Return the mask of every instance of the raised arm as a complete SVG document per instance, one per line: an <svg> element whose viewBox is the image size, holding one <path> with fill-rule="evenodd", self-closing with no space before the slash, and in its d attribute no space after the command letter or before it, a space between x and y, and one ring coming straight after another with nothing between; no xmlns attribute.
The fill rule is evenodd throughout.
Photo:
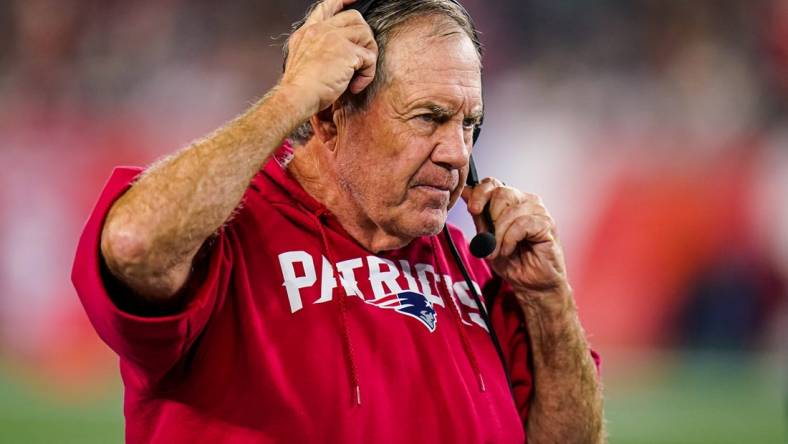
<svg viewBox="0 0 788 444"><path fill-rule="evenodd" d="M202 245L230 216L239 203L252 178L289 133L316 113L328 107L349 88L352 93L359 93L373 80L378 50L371 31L357 11L340 11L353 0L326 0L312 12L303 26L293 34L288 45L289 55L283 78L265 97L237 118L200 140L151 166L111 208L102 231L101 252L111 273L141 297L153 303L164 302L176 294L188 279L193 260Z"/></svg>
<svg viewBox="0 0 788 444"><path fill-rule="evenodd" d="M525 426L529 444L558 443L599 444L606 441L603 414L603 402L601 386L593 359L576 311L572 291L567 279L562 249L557 241L555 223L538 196L521 192L494 179L488 177L472 189L467 187L462 194L479 229L489 230L481 214L487 204L495 227L496 248L487 259L494 271L511 285L524 316L530 342L530 350L533 366L533 396Z"/></svg>

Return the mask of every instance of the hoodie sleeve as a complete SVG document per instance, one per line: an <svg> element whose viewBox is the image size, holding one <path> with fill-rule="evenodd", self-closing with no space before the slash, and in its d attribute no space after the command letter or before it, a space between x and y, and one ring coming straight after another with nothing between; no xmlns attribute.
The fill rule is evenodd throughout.
<svg viewBox="0 0 788 444"><path fill-rule="evenodd" d="M105 218L111 206L130 186L133 181L142 171L138 168L115 168L85 226L78 245L71 275L73 284L92 324L103 341L122 358L142 371L148 378L157 379L173 366L188 349L207 324L219 299L224 297L232 264L226 237L221 232L204 251L207 255L203 261L198 282L189 282L185 288L182 299L189 302L177 312L163 316L143 316L126 309L124 301L124 290L106 272L100 252L100 238Z"/></svg>

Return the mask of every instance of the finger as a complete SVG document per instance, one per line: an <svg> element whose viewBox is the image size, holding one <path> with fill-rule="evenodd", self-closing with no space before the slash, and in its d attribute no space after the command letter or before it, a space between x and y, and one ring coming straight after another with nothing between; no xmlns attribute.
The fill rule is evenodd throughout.
<svg viewBox="0 0 788 444"><path fill-rule="evenodd" d="M353 51L357 58L357 62L354 66L354 77L349 86L351 93L359 93L369 85L373 80L376 72L378 51L378 46L371 29L358 12L353 10L351 11L345 11L331 19L330 25L336 27L339 34L354 45Z"/></svg>
<svg viewBox="0 0 788 444"><path fill-rule="evenodd" d="M469 212L473 215L477 215L481 214L485 206L490 200L492 191L496 188L503 185L502 183L496 179L488 177L484 179L472 189L471 195L467 201Z"/></svg>
<svg viewBox="0 0 788 444"><path fill-rule="evenodd" d="M555 241L552 232L552 224L550 219L542 215L526 215L516 219L507 227L505 232L501 236L500 244L497 249L493 254L493 257L507 257L513 254L518 246L524 242L534 244Z"/></svg>
<svg viewBox="0 0 788 444"><path fill-rule="evenodd" d="M512 224L518 219L523 217L534 216L544 218L551 228L550 232L555 240L557 237L557 230L554 219L542 204L532 198L512 207L509 207L496 217L495 222L495 232L499 234L496 238L497 247L501 245L504 238L503 236Z"/></svg>
<svg viewBox="0 0 788 444"><path fill-rule="evenodd" d="M523 194L514 188L504 186L500 186L491 191L489 211L492 219L497 220L506 209L510 207L514 207L520 205L524 200Z"/></svg>
<svg viewBox="0 0 788 444"><path fill-rule="evenodd" d="M354 43L376 52L378 51L378 47L374 37L374 34L371 28L356 9L343 12L329 20L327 23L341 29L343 35Z"/></svg>
<svg viewBox="0 0 788 444"><path fill-rule="evenodd" d="M355 67L356 73L349 87L351 93L357 94L364 90L374 79L376 71L377 53L365 48L357 47L357 56L359 61Z"/></svg>
<svg viewBox="0 0 788 444"><path fill-rule="evenodd" d="M553 223L552 217L544 206L532 201L526 201L514 206L508 208L508 212L506 209L494 219L496 232L504 233L510 224L516 219L522 216L534 215L543 216L549 219Z"/></svg>
<svg viewBox="0 0 788 444"><path fill-rule="evenodd" d="M355 0L324 0L319 4L309 16L305 22L305 25L309 25L326 20L334 16L345 8L345 6L355 2Z"/></svg>
<svg viewBox="0 0 788 444"><path fill-rule="evenodd" d="M471 216L477 231L477 232L488 231L489 227L488 227L481 214L475 214L471 213L470 210L470 206L468 206ZM467 206L473 194L474 188L469 186L465 186L461 193L461 197Z"/></svg>
<svg viewBox="0 0 788 444"><path fill-rule="evenodd" d="M491 232L492 229L487 222L486 217L484 217L482 213L477 215L471 214L472 219L477 233L487 232Z"/></svg>
<svg viewBox="0 0 788 444"><path fill-rule="evenodd" d="M496 236L496 247L491 256L492 257L496 256L500 249L506 232L513 223L520 218L528 216L528 212L526 208L521 206L516 207L509 207L500 215L498 220L494 221Z"/></svg>

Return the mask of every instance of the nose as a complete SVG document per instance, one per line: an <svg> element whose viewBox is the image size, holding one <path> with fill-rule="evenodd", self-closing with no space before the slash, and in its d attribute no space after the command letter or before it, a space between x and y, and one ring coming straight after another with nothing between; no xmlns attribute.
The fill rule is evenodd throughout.
<svg viewBox="0 0 788 444"><path fill-rule="evenodd" d="M431 161L448 169L460 169L464 167L468 164L472 143L472 135L467 131L463 127L462 123L448 122L440 128L436 135L437 137L436 144L431 155Z"/></svg>

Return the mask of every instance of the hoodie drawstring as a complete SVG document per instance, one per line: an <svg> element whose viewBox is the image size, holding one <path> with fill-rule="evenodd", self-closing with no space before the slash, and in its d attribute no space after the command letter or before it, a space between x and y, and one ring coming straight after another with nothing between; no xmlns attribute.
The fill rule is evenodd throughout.
<svg viewBox="0 0 788 444"><path fill-rule="evenodd" d="M344 297L337 297L336 306L339 312L340 323L346 368L348 369L351 386L351 400L356 405L361 405L360 380L349 326L346 301ZM440 289L440 285L435 286L444 304L451 313L452 318L461 340L464 352L475 375L481 392L486 392L486 386L477 357L471 345L463 324L460 312L453 299ZM325 253L329 261L333 264L337 263L336 259L330 246L325 228L326 219L329 214L328 210L320 207L314 214ZM435 237L431 236L430 240L437 269L442 281L446 274L443 266L437 254L438 246ZM479 307L480 311L485 308Z"/></svg>
<svg viewBox="0 0 788 444"><path fill-rule="evenodd" d="M356 405L361 405L361 398L358 369L356 363L354 350L349 329L346 302L344 297L338 296L336 305L339 311L345 362L349 371L352 392L351 397ZM331 263L336 264L337 262L330 248L324 225L326 216L330 213L324 208L319 208L315 214L324 249Z"/></svg>
<svg viewBox="0 0 788 444"><path fill-rule="evenodd" d="M443 302L452 314L453 319L460 336L464 351L469 362L475 374L481 392L485 392L486 388L484 380L478 361L476 354L471 346L461 319L461 315L458 308L455 304L453 298L449 297L441 290L440 285L435 286ZM444 271L443 267L437 253L437 244L435 236L431 236L430 240L432 247L433 255L441 280L443 280L443 276L447 275ZM479 310L483 310L485 307L479 307Z"/></svg>

